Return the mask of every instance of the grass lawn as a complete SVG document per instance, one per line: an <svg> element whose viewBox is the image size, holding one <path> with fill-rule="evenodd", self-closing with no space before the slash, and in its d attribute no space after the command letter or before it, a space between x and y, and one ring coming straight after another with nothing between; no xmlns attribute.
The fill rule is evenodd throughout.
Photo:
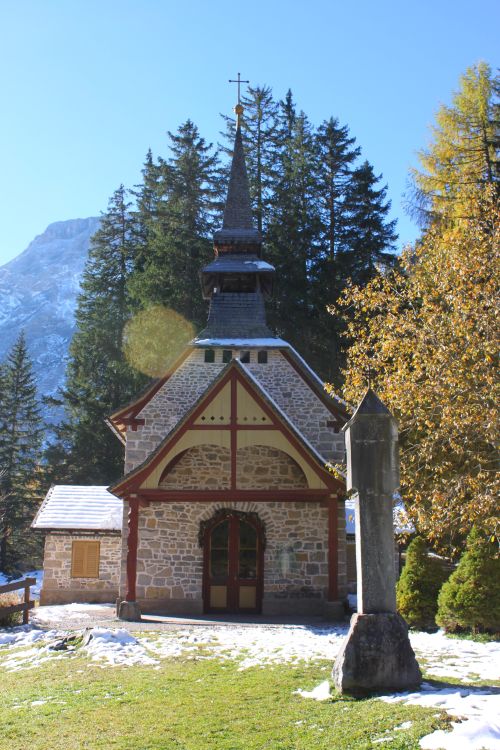
<svg viewBox="0 0 500 750"><path fill-rule="evenodd" d="M15 672L1 671L0 750L73 750L88 749L153 750L335 750L383 748L402 749L418 748L418 738L438 728L444 728L450 720L435 708L429 709L405 705L389 705L375 699L357 701L341 697L324 702L305 699L293 693L298 688L310 689L330 676L331 663L327 662L259 667L238 671L238 662L201 658L179 658L162 660L160 668L145 666L99 668L82 654L70 659L52 660L34 669ZM393 730L405 722L412 722L410 727Z"/></svg>

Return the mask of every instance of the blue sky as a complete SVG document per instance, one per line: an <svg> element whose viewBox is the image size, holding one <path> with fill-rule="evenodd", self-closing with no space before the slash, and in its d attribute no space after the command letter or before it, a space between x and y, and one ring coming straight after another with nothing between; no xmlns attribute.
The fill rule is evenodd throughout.
<svg viewBox="0 0 500 750"><path fill-rule="evenodd" d="M398 0L250 0L246 3L223 0L0 0L0 93L3 114L0 120L0 264L9 261L52 221L96 215L105 209L110 195L122 182L128 187L138 182L146 150L166 156L166 132L191 117L207 140L216 142L221 125L219 113L230 113L235 101L235 87L226 82L239 71L254 84L268 84L279 98L291 87L298 105L316 125L331 115L348 125L366 157L389 185L393 216L399 219L400 244L413 240L418 232L400 205L409 167L416 162L415 152L429 141L429 126L440 103L448 103L464 69L481 59L498 66L499 0L421 0L415 3Z"/></svg>

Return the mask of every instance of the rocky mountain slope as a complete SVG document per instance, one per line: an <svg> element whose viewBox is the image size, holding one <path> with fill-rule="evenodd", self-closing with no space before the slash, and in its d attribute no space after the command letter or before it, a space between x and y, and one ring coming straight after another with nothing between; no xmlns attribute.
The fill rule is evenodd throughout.
<svg viewBox="0 0 500 750"><path fill-rule="evenodd" d="M74 329L74 313L81 275L87 257L90 239L100 224L98 217L57 222L49 225L43 234L37 236L21 254L0 268L0 361L4 360L7 353L17 338L21 329L25 330L30 355L33 360L39 395L55 395L63 383L69 345Z"/></svg>

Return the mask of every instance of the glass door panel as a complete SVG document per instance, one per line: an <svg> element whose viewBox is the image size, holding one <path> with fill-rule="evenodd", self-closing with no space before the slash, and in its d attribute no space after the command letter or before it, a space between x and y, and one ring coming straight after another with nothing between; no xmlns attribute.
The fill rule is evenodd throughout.
<svg viewBox="0 0 500 750"><path fill-rule="evenodd" d="M258 549L257 532L254 527L240 519L239 528L238 568L238 579L256 579L258 572L258 557L257 553Z"/></svg>
<svg viewBox="0 0 500 750"><path fill-rule="evenodd" d="M225 520L215 527L211 535L210 556L210 576L213 578L227 577L228 573L229 559L229 520Z"/></svg>

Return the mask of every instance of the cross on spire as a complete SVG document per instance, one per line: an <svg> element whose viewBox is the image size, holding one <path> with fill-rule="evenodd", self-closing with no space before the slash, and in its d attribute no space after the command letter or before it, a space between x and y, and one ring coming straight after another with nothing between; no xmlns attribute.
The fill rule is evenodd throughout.
<svg viewBox="0 0 500 750"><path fill-rule="evenodd" d="M243 83L249 83L249 80L243 80L241 79L241 75L238 71L237 77L238 75L237 79L229 79L230 84L231 83L237 83L238 87L238 105L242 104L241 103L240 98L240 84Z"/></svg>

